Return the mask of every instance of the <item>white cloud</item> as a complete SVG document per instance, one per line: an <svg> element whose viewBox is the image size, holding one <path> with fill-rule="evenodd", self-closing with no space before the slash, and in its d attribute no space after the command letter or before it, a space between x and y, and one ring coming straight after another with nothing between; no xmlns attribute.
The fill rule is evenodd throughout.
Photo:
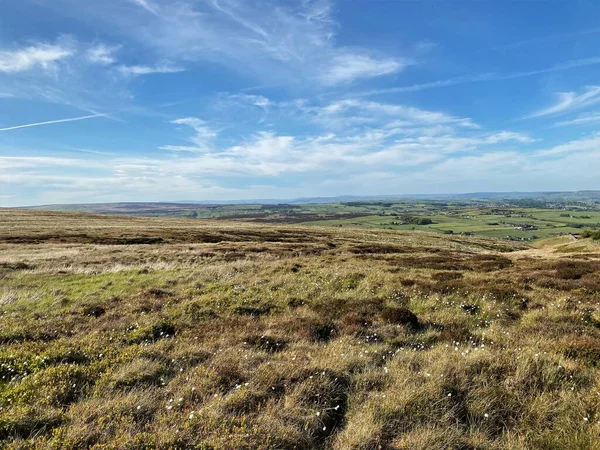
<svg viewBox="0 0 600 450"><path fill-rule="evenodd" d="M535 118L564 113L583 108L600 102L600 86L592 86L585 88L583 93L569 92L556 93L557 102L551 106L537 111L525 117L528 118Z"/></svg>
<svg viewBox="0 0 600 450"><path fill-rule="evenodd" d="M133 3L143 8L149 12L156 15L159 11L159 6L153 2L152 2L148 0L129 0Z"/></svg>
<svg viewBox="0 0 600 450"><path fill-rule="evenodd" d="M165 74L176 73L184 71L185 69L181 67L180 67L167 64L163 65L151 66L141 65L137 65L127 66L123 65L118 67L117 70L124 75L133 76L153 74Z"/></svg>
<svg viewBox="0 0 600 450"><path fill-rule="evenodd" d="M37 67L47 69L57 62L73 55L74 49L57 44L38 43L17 50L7 51L0 51L0 72L13 73L28 71Z"/></svg>
<svg viewBox="0 0 600 450"><path fill-rule="evenodd" d="M73 167L77 167L81 165L82 161L77 159L53 157L38 157L26 156L22 157L8 156L0 156L0 170L7 170L32 168L53 167L55 166L64 167L68 166Z"/></svg>
<svg viewBox="0 0 600 450"><path fill-rule="evenodd" d="M405 62L399 59L385 58L378 59L367 55L352 53L346 53L335 56L332 61L330 66L326 68L320 76L320 78L325 84L330 85L355 81L356 79L377 77L392 74L400 71L406 66Z"/></svg>
<svg viewBox="0 0 600 450"><path fill-rule="evenodd" d="M86 55L87 60L93 63L101 65L110 65L116 62L116 57L115 59L114 54L120 47L117 46L115 47L108 46L104 44L99 44L92 47L87 50Z"/></svg>
<svg viewBox="0 0 600 450"><path fill-rule="evenodd" d="M442 112L426 110L410 106L352 99L336 100L324 106L311 106L304 103L298 105L299 108L315 116L316 120L325 125L337 127L347 127L351 125L362 125L382 126L388 129L399 128L410 128L428 126L447 125L475 129L480 127L470 119L452 116Z"/></svg>
<svg viewBox="0 0 600 450"><path fill-rule="evenodd" d="M193 129L194 133L188 140L193 144L184 146L180 145L167 145L159 147L162 150L180 152L206 152L212 150L212 142L218 135L217 131L211 128L206 121L195 117L188 117L171 121L172 124L180 125L184 125Z"/></svg>
<svg viewBox="0 0 600 450"><path fill-rule="evenodd" d="M124 102L129 102L132 97L127 90L126 80L121 77L116 77L111 65L106 64L110 55L106 50L116 51L117 47L112 47L102 44L81 42L69 35L60 35L53 44L32 44L10 54L19 56L10 60L11 70L20 69L4 74L0 68L0 90L11 93L15 98L65 105L93 115L98 110L121 108ZM8 61L5 51L0 57L0 64L5 70Z"/></svg>
<svg viewBox="0 0 600 450"><path fill-rule="evenodd" d="M271 103L267 97L260 95L237 94L229 96L232 99L238 99L249 104L256 106L266 111Z"/></svg>
<svg viewBox="0 0 600 450"><path fill-rule="evenodd" d="M549 67L530 71L509 73L495 73L493 72L470 75L464 75L451 78L404 86L389 88L370 90L356 95L363 97L395 93L414 92L430 89L453 86L463 84L500 81L517 79L531 77L544 74L564 71L577 68L596 65L600 65L600 57L594 57L568 61Z"/></svg>
<svg viewBox="0 0 600 450"><path fill-rule="evenodd" d="M439 45L438 43L428 40L423 40L418 42L417 42L415 46L415 50L420 53L428 53Z"/></svg>
<svg viewBox="0 0 600 450"><path fill-rule="evenodd" d="M544 157L585 152L595 152L600 154L600 133L587 137L574 140L550 148L537 151L535 155Z"/></svg>
<svg viewBox="0 0 600 450"><path fill-rule="evenodd" d="M496 133L490 135L485 138L485 142L491 144L504 143L502 142L514 141L519 143L523 143L527 144L537 142L537 140L528 135L515 132L504 131Z"/></svg>
<svg viewBox="0 0 600 450"><path fill-rule="evenodd" d="M88 17L105 26L109 26L143 47L145 52L157 54L164 59L184 66L190 62L205 61L226 66L266 84L291 84L317 80L328 85L395 73L406 67L406 60L396 55L378 54L365 48L358 47L350 49L336 45L335 38L339 28L333 17L333 0L308 0L284 2L273 0L257 2L238 0L163 0L159 1L141 0L128 0L152 14L122 14L122 0L107 0L97 3L82 2L75 6L66 0L55 0L60 4L78 8L79 15Z"/></svg>
<svg viewBox="0 0 600 450"><path fill-rule="evenodd" d="M536 38L525 40L515 42L497 46L492 49L494 50L509 50L523 46L533 44L537 44L549 41L561 39L567 37L569 38L575 36L586 35L600 33L600 28L590 28L592 29L587 29L570 32L552 34L552 35L541 36Z"/></svg>
<svg viewBox="0 0 600 450"><path fill-rule="evenodd" d="M422 136L391 141L375 131L343 137L332 134L300 137L272 132L257 133L242 140L240 144L209 152L171 155L165 158L114 157L88 155L90 159L39 157L0 157L0 183L7 184L6 195L23 186L41 190L38 203L49 197L53 202L83 200L90 196L101 195L104 200L148 200L270 197L273 186L286 178L286 189L277 192L282 196L309 195L330 195L333 188L339 193L378 194L477 191L483 186L491 190L585 189L593 186L597 179L597 168L600 163L600 135L568 142L554 148L554 157L549 159L543 151L523 151L496 147L508 142L530 141L523 135L511 132L483 133L477 131L475 136ZM190 117L178 120L174 125L184 125L195 129L207 126L199 119ZM309 189L302 188L307 179L324 180L311 182ZM128 192L125 198L118 192Z"/></svg>
<svg viewBox="0 0 600 450"><path fill-rule="evenodd" d="M214 175L279 176L288 173L306 173L327 171L332 177L336 173L370 170L379 166L392 167L399 169L427 164L447 158L454 154L465 154L475 152L484 147L493 148L501 144L529 144L536 141L528 135L507 131L488 133L478 131L478 127L468 119L454 117L441 113L396 105L350 100L341 100L313 110L304 103L298 103L306 114L320 114L326 123L334 115L342 124L346 120L343 115L350 111L359 110L363 113L374 113L373 119L380 128L341 128L339 133L316 134L305 136L279 134L273 131L256 133L246 138L240 137L238 145L215 147L214 142L218 133L203 120L193 117L179 119L171 123L190 127L194 133L186 138L192 145L166 145L159 148L164 150L201 153L184 159L178 169L182 173L201 173ZM398 115L403 121L404 129L391 128L389 124L396 124ZM458 131L471 134L466 136L455 135ZM268 101L269 105L280 108L281 105ZM251 102L256 99L243 98Z"/></svg>
<svg viewBox="0 0 600 450"><path fill-rule="evenodd" d="M592 113L583 114L576 118L571 120L563 121L555 123L558 126L571 126L591 124L596 123L600 123L600 112L590 112Z"/></svg>
<svg viewBox="0 0 600 450"><path fill-rule="evenodd" d="M250 109L259 108L263 113L258 123L264 123L268 116L270 107L275 105L267 97L260 95L235 94L233 95L227 95L221 100L220 105L223 109L230 110L233 106L238 112L242 112L244 106L254 107Z"/></svg>

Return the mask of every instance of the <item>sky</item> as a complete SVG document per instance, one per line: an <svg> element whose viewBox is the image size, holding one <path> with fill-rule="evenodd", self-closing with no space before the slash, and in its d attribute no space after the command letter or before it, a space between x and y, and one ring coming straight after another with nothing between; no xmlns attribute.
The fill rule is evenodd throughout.
<svg viewBox="0 0 600 450"><path fill-rule="evenodd" d="M342 0L6 0L0 3L0 206L96 202L267 199L347 195L377 195L511 191L600 190L600 1Z"/></svg>

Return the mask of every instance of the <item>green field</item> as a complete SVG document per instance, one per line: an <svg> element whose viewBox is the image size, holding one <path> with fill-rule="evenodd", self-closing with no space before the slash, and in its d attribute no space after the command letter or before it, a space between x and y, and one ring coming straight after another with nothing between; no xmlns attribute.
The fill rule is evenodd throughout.
<svg viewBox="0 0 600 450"><path fill-rule="evenodd" d="M560 235L579 234L583 229L600 229L600 204L593 202L554 202L531 200L477 200L460 201L418 200L374 201L325 203L287 204L255 204L209 205L169 203L99 204L77 205L63 205L42 208L47 209L145 216L224 220L265 223L298 224L316 226L352 227L398 230L418 230L449 234L464 234L515 240L535 240Z"/></svg>
<svg viewBox="0 0 600 450"><path fill-rule="evenodd" d="M469 209L429 212L422 212L412 209L407 212L416 216L430 219L433 223L426 225L404 224L388 212L384 215L370 215L349 219L338 219L306 222L307 225L348 226L402 230L417 230L459 234L471 234L483 236L502 238L515 238L532 240L565 234L579 234L583 228L596 228L600 226L600 212L590 211L583 212L572 210L552 210L528 208L513 208L502 210L502 214L495 208Z"/></svg>

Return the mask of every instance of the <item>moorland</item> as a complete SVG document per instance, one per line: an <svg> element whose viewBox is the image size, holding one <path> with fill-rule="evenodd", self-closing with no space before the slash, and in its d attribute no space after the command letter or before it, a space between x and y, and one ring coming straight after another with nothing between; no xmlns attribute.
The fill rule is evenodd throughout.
<svg viewBox="0 0 600 450"><path fill-rule="evenodd" d="M600 448L600 244L591 237L553 234L526 241L443 233L418 224L379 227L276 223L222 219L157 218L7 209L0 210L0 447L8 449L443 449L579 450ZM600 221L594 212L541 209L547 221ZM389 222L398 220L394 215L369 215Z"/></svg>
<svg viewBox="0 0 600 450"><path fill-rule="evenodd" d="M143 216L206 219L263 223L319 226L372 228L395 230L416 230L447 234L472 235L530 242L549 237L580 234L585 228L600 228L600 203L597 190L586 193L541 193L535 198L508 197L432 199L399 198L334 201L330 199L303 199L286 203L246 203L224 204L172 203L107 203L41 206L33 209Z"/></svg>

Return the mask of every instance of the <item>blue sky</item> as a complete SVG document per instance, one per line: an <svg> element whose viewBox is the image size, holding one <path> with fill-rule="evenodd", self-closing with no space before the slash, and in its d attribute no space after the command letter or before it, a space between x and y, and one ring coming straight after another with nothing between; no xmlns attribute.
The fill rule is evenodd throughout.
<svg viewBox="0 0 600 450"><path fill-rule="evenodd" d="M451 1L319 0L271 1L213 0L24 0L0 2L0 202L2 206L86 202L243 199L312 196L598 189L600 166L600 3L579 1Z"/></svg>

